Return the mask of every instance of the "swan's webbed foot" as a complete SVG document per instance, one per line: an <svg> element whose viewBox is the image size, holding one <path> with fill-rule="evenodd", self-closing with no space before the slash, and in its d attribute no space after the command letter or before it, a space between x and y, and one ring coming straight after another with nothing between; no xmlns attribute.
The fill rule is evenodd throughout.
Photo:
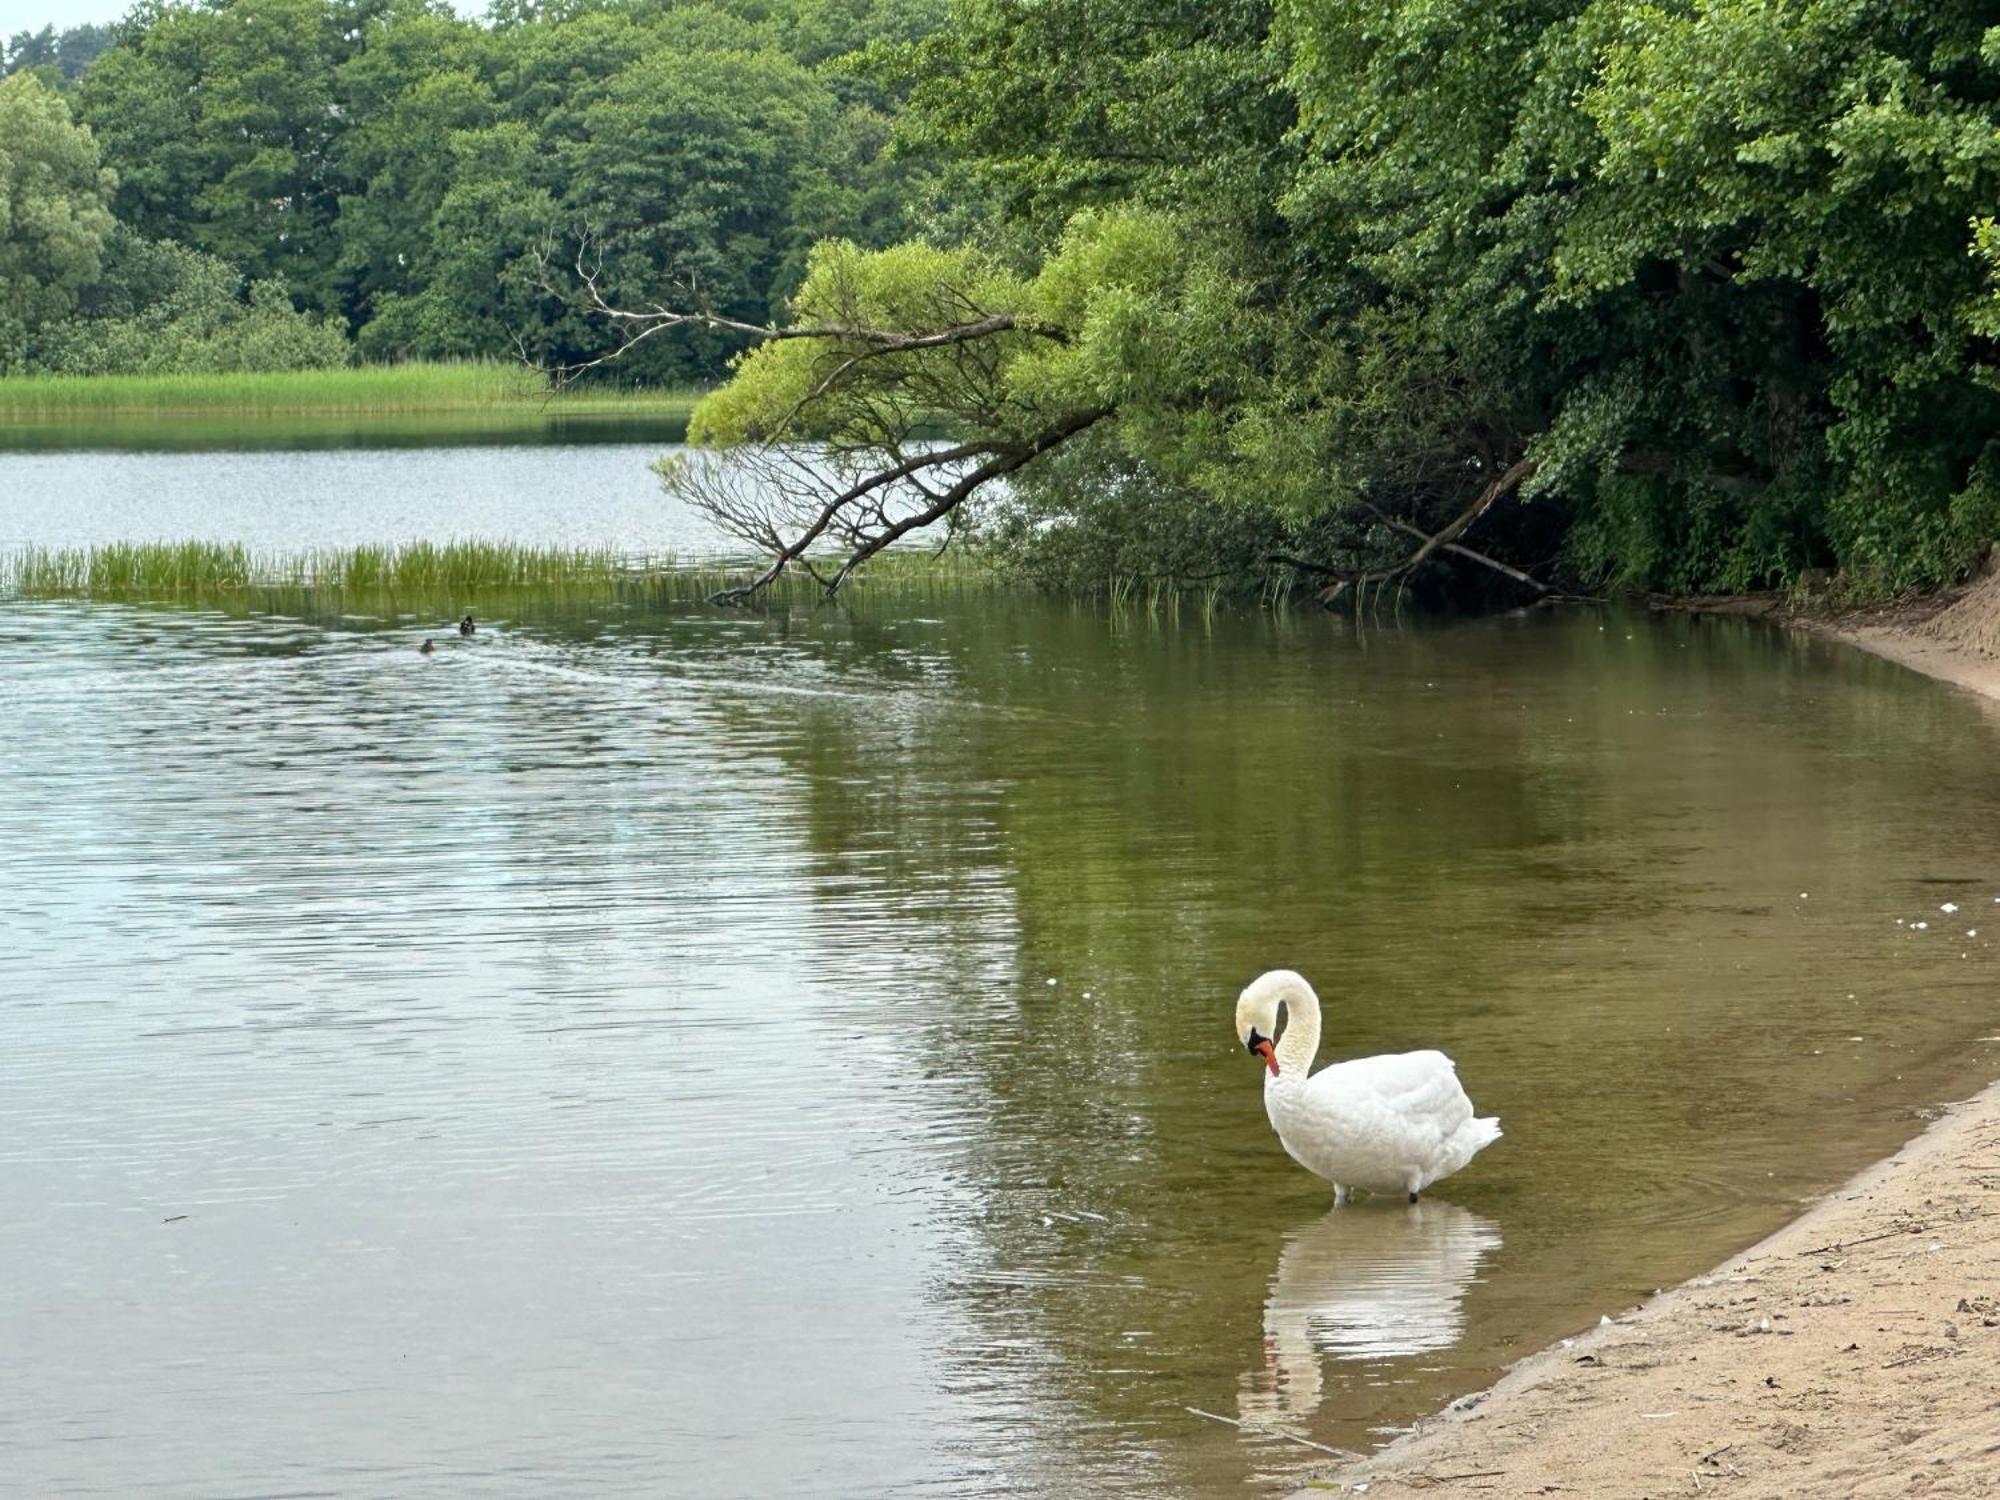
<svg viewBox="0 0 2000 1500"><path fill-rule="evenodd" d="M1408 1192L1408 1202L1415 1205L1419 1200L1419 1193L1416 1189Z"/></svg>

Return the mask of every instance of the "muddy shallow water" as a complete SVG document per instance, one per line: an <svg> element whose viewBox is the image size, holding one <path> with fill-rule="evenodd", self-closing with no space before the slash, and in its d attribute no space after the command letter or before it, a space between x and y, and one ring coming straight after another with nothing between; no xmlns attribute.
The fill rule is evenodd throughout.
<svg viewBox="0 0 2000 1500"><path fill-rule="evenodd" d="M2000 826L1993 725L1973 703L1880 662L1740 623L1584 613L1367 634L1317 614L1161 621L1017 600L758 615L550 604L419 658L420 622L289 619L116 606L0 603L0 1472L30 1494L1254 1495L1297 1480L1319 1456L1257 1429L1365 1448L1519 1354L1719 1259L1912 1129L1912 1108L1983 1083L1999 1050ZM1329 1055L1438 1044L1507 1137L1423 1205L1343 1209L1278 1151L1229 1019L1236 988L1277 963L1305 970L1327 999Z"/></svg>

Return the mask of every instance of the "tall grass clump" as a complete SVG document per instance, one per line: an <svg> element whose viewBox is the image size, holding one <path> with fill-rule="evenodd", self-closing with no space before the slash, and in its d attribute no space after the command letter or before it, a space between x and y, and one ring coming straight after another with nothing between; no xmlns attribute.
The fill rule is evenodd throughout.
<svg viewBox="0 0 2000 1500"><path fill-rule="evenodd" d="M653 558L631 558L607 548L546 548L480 541L441 543L420 542L396 546L367 546L316 553L294 562L294 572L308 582L353 593L387 592L392 593L475 592L499 588L566 586L597 582L624 574L650 571L658 565Z"/></svg>
<svg viewBox="0 0 2000 1500"><path fill-rule="evenodd" d="M182 598L240 590L253 583L257 568L249 552L239 545L202 542L118 543L89 548L61 549L30 548L10 556L0 576L10 592L33 597Z"/></svg>
<svg viewBox="0 0 2000 1500"><path fill-rule="evenodd" d="M28 375L0 378L0 421L64 420L97 414L204 413L239 415L383 414L496 410L534 405L569 413L630 411L636 414L686 414L699 398L699 391L583 388L557 393L540 373L514 363L415 363L290 371L86 376Z"/></svg>
<svg viewBox="0 0 2000 1500"><path fill-rule="evenodd" d="M629 554L609 548L540 547L478 540L322 549L298 553L255 553L237 544L205 542L117 543L85 548L28 548L0 556L0 591L19 597L152 601L267 607L282 613L325 609L450 613L486 601L587 602L592 599L630 598L636 602L698 602L753 578L760 565L715 558L689 562L668 554ZM1000 575L978 555L954 551L941 556L913 551L886 552L871 560L849 584L852 597L907 601L944 597L993 587ZM762 597L774 605L819 602L825 592L811 576L790 572Z"/></svg>

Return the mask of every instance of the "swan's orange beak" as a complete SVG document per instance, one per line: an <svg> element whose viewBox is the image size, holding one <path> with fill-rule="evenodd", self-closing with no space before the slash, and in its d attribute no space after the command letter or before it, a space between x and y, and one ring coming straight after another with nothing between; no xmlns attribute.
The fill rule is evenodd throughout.
<svg viewBox="0 0 2000 1500"><path fill-rule="evenodd" d="M1259 1038L1250 1045L1250 1050L1264 1060L1271 1076L1279 1076L1280 1069L1276 1057L1273 1043L1266 1039Z"/></svg>

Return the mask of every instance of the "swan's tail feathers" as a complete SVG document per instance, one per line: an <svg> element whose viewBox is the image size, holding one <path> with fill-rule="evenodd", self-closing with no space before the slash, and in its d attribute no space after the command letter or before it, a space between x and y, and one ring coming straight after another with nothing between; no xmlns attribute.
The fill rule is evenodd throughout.
<svg viewBox="0 0 2000 1500"><path fill-rule="evenodd" d="M1449 1163L1448 1171L1455 1172L1468 1163L1479 1152L1501 1137L1502 1131L1498 1117L1487 1117L1468 1120L1460 1126L1448 1143Z"/></svg>
<svg viewBox="0 0 2000 1500"><path fill-rule="evenodd" d="M1467 1165L1475 1155L1501 1137L1502 1131L1498 1117L1466 1119L1442 1144L1440 1150L1430 1169L1421 1176L1417 1186L1422 1188L1455 1173Z"/></svg>

